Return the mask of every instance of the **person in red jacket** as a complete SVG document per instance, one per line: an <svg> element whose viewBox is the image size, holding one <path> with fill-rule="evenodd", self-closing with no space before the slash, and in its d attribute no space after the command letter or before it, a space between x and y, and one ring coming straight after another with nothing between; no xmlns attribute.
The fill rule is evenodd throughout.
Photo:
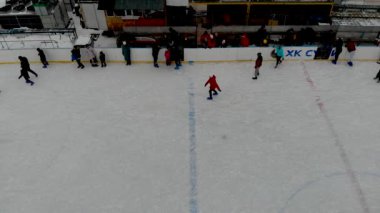
<svg viewBox="0 0 380 213"><path fill-rule="evenodd" d="M254 77L251 78L255 80L256 80L258 75L259 75L259 69L262 65L263 58L262 57L261 53L257 53L257 58L255 62L255 66Z"/></svg>
<svg viewBox="0 0 380 213"><path fill-rule="evenodd" d="M241 37L240 42L240 46L243 47L248 47L250 45L250 41L248 37L247 33L243 33L243 35Z"/></svg>
<svg viewBox="0 0 380 213"><path fill-rule="evenodd" d="M211 48L209 49L214 48L216 47L216 43L215 36L211 33L209 36L209 38L207 44L208 48Z"/></svg>
<svg viewBox="0 0 380 213"><path fill-rule="evenodd" d="M167 50L165 52L166 65L169 66L171 65L171 54L169 48L167 48Z"/></svg>
<svg viewBox="0 0 380 213"><path fill-rule="evenodd" d="M216 80L216 76L215 75L211 76L210 76L208 80L205 84L205 88L209 83L210 86L209 91L209 95L208 100L212 100L213 99L212 95L218 95L218 92L215 90L218 89L220 93L221 91L221 90Z"/></svg>
<svg viewBox="0 0 380 213"><path fill-rule="evenodd" d="M201 36L200 38L201 46L205 48L207 48L208 45L209 35L207 31L205 31Z"/></svg>
<svg viewBox="0 0 380 213"><path fill-rule="evenodd" d="M348 39L346 44L345 46L347 49L349 55L349 59L348 64L349 66L353 66L352 60L354 56L356 48L355 43L350 39Z"/></svg>

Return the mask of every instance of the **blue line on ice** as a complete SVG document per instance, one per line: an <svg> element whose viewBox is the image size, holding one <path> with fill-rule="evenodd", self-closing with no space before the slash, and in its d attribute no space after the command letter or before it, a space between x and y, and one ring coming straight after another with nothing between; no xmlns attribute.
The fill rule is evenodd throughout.
<svg viewBox="0 0 380 213"><path fill-rule="evenodd" d="M190 80L189 83L188 93L189 101L189 110L188 114L189 130L189 144L190 166L190 213L199 213L198 209L197 192L198 194L197 187L197 170L196 143L196 117L195 113L194 92L194 85L192 80Z"/></svg>

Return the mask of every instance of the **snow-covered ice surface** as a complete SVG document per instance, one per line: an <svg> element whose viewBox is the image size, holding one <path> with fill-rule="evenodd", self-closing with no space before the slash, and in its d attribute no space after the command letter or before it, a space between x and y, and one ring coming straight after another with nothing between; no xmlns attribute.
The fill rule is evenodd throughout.
<svg viewBox="0 0 380 213"><path fill-rule="evenodd" d="M258 81L252 81L252 63L187 64L178 72L163 65L157 70L150 64L138 64L128 67L123 64L109 64L107 68L91 68L88 64L84 70L77 70L75 64L53 64L47 69L42 69L39 64L32 64L32 68L40 74L32 87L18 79L19 65L0 65L0 213L7 213L108 213L197 212L210 213L322 213L332 212L357 213L380 212L380 85L373 79L380 67L375 62L356 62L352 69L342 62L335 66L328 62L285 62L275 71L273 62L264 62ZM222 91L213 101L206 100L208 92L204 84L210 74L215 74Z"/></svg>

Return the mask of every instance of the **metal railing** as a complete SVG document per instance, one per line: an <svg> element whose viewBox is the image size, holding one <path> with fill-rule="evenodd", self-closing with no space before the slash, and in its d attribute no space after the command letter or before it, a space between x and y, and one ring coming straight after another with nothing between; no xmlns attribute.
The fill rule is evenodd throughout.
<svg viewBox="0 0 380 213"><path fill-rule="evenodd" d="M41 47L41 46L45 47L54 48L62 48L62 41L57 41L62 39L62 38L71 43L72 43L76 40L77 36L76 30L74 28L68 29L38 29L18 28L7 30L4 29L0 30L0 49L9 49L30 48ZM24 39L33 35L44 35L45 38L39 38L40 36L38 36L36 40L32 37L28 39Z"/></svg>
<svg viewBox="0 0 380 213"><path fill-rule="evenodd" d="M22 40L12 41L2 40L4 41L0 41L1 50L2 49L8 49L8 50L12 49L16 49L28 47L40 47L41 45L41 44L46 46L44 47L59 48L59 42L58 42L54 40ZM35 45L28 44L28 43L34 43ZM50 44L49 46L47 45Z"/></svg>

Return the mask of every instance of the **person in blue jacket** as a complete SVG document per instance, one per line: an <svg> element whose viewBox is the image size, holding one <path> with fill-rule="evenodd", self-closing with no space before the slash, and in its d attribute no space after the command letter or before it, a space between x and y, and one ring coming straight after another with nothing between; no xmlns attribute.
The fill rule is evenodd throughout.
<svg viewBox="0 0 380 213"><path fill-rule="evenodd" d="M281 45L277 46L275 50L276 56L276 64L275 68L277 68L280 63L284 60L284 53L283 49Z"/></svg>
<svg viewBox="0 0 380 213"><path fill-rule="evenodd" d="M80 50L78 46L74 46L74 47L71 51L71 58L73 62L75 60L77 62L78 66L77 68L79 68L83 69L85 67L81 62L81 57Z"/></svg>

